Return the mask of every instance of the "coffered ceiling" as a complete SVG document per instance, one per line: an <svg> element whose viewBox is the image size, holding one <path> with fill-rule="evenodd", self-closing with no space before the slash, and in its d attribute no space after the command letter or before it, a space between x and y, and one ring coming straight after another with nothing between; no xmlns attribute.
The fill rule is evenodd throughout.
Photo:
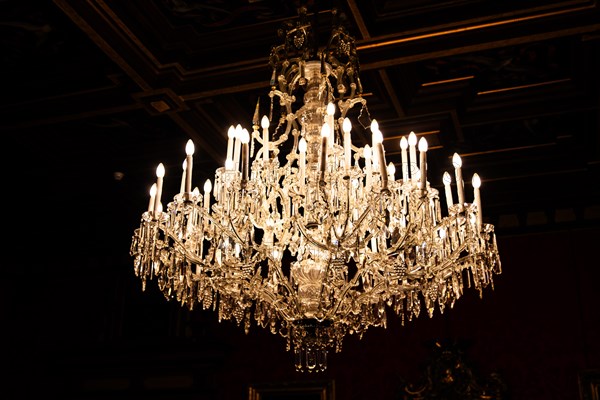
<svg viewBox="0 0 600 400"><path fill-rule="evenodd" d="M0 132L12 147L3 148L19 183L30 182L43 191L71 189L68 196L76 204L98 192L110 194L114 184L131 208L142 211L157 163L164 162L175 195L187 138L196 142L195 171L198 187L225 160L227 128L234 123L250 126L256 102L268 108L269 77L268 56L282 22L296 17L298 2L271 0L236 1L174 0L5 0L1 2L2 92L0 99ZM443 170L450 169L452 153L461 153L466 177L477 171L483 179L484 218L507 231L543 225L597 222L600 202L600 111L600 11L596 1L495 1L475 0L441 1L304 1L317 24L319 37L324 40L331 25L332 9L339 10L341 20L356 39L364 90L370 116L377 119L384 135L387 161L399 162L399 138L411 131L428 138L432 186L440 187Z"/></svg>

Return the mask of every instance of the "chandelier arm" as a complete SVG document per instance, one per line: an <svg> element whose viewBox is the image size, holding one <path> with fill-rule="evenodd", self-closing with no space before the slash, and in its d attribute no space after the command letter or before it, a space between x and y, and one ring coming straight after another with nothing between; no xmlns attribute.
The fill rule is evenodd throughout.
<svg viewBox="0 0 600 400"><path fill-rule="evenodd" d="M279 146L282 143L287 140L292 127L292 120L295 118L293 114L289 113L286 116L286 126L285 130L276 141L269 142L275 146Z"/></svg>
<svg viewBox="0 0 600 400"><path fill-rule="evenodd" d="M351 97L346 100L339 100L338 102L338 106L341 112L341 114L340 118L343 120L345 117L348 111L354 107L357 103L361 103L364 107L366 105L366 101L364 98L360 97Z"/></svg>
<svg viewBox="0 0 600 400"><path fill-rule="evenodd" d="M255 162L257 160L262 160L262 155L266 149L265 148L262 135L260 134L258 130L253 130L252 135L253 140L255 140L261 144L261 148L256 152Z"/></svg>
<svg viewBox="0 0 600 400"><path fill-rule="evenodd" d="M342 304L346 303L346 299L350 299L346 295L349 290L358 285L358 280L365 274L367 270L364 266L365 261L363 261L363 267L357 270L357 271L353 278L340 289L340 295L336 296L340 298L340 301L337 302L336 306L331 309L331 312L327 314L329 319L330 318L338 313L338 310ZM343 315L347 315L347 311L341 314Z"/></svg>
<svg viewBox="0 0 600 400"><path fill-rule="evenodd" d="M280 281L279 282L287 289L290 294L288 298L292 300L294 304L284 303L281 299L277 299L273 304L278 303L283 303L286 307L286 309L292 309L298 310L298 302L297 297L292 295L294 291L288 279L283 273L280 268L276 268L275 272L279 277ZM278 309L282 314L286 320L291 321L295 320L292 314L283 312Z"/></svg>
<svg viewBox="0 0 600 400"><path fill-rule="evenodd" d="M220 233L232 237L237 238L238 242L247 249L250 248L258 252L261 250L253 244L249 245L241 238L236 229L233 223L233 220L229 214L227 217L231 229L229 229L203 210L202 209L202 214L211 222ZM249 218L253 224L253 219L251 214L249 214Z"/></svg>
<svg viewBox="0 0 600 400"><path fill-rule="evenodd" d="M287 209L291 206L288 206L289 202L287 201L283 201L283 200L288 198L289 196L285 194L285 193L281 187L277 187L275 190L276 193L278 193L280 198L281 198L282 208L282 214L287 215L291 215L291 209ZM287 210L290 212L285 212Z"/></svg>
<svg viewBox="0 0 600 400"><path fill-rule="evenodd" d="M402 246L407 242L409 237L413 235L410 235L410 231L412 230L413 224L409 223L406 228L406 230L405 234L400 237L399 238L391 247L387 249L387 255L392 255ZM413 239L412 243L416 243L415 239L414 241Z"/></svg>
<svg viewBox="0 0 600 400"><path fill-rule="evenodd" d="M202 267L208 267L208 270L213 270L210 267L210 263L207 263L200 258L195 255L196 254L191 253L187 250L183 241L179 239L175 236L170 233L165 229L157 225L157 230L162 231L165 235L167 237L178 247L180 252L182 252L185 258L190 261L195 265L198 265Z"/></svg>
<svg viewBox="0 0 600 400"><path fill-rule="evenodd" d="M306 231L303 225L299 222L297 216L296 218L295 216L294 221L297 227L303 236L313 245L321 249L322 250L328 250L328 247L327 247L320 243L314 240Z"/></svg>
<svg viewBox="0 0 600 400"><path fill-rule="evenodd" d="M342 233L338 235L337 229L334 229L334 234L338 242L339 243L344 236L346 231L348 227L349 218L350 214L349 212L350 202L349 200L350 196L350 184L348 181L348 185L346 185L347 190L346 191L346 198L344 214L344 220Z"/></svg>
<svg viewBox="0 0 600 400"><path fill-rule="evenodd" d="M362 223L366 218L370 211L372 211L372 207L367 207L363 212L354 225L354 229L346 237L342 239L340 243L343 244L351 237L354 237ZM368 239L370 239L371 238L373 233L368 234ZM367 240L366 238L365 241Z"/></svg>

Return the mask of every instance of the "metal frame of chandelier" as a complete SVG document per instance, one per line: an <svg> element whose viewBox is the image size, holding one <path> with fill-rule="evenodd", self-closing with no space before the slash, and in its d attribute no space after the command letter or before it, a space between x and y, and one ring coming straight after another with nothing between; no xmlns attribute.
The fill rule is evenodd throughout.
<svg viewBox="0 0 600 400"><path fill-rule="evenodd" d="M149 206L133 236L131 247L135 271L145 290L147 281L155 280L167 299L174 299L191 309L198 307L217 310L219 320L233 320L247 332L253 323L287 339L287 350L293 351L297 371L324 371L327 367L327 355L330 350L340 351L346 334L362 335L370 326L386 327L389 311L411 321L425 309L429 316L454 305L466 286L481 291L493 282L493 276L502 272L493 226L482 221L480 188L481 181L477 174L472 177L473 202L466 202L460 155L453 155L456 202L453 198L450 173L443 175L447 215L443 217L439 193L427 180L427 142L413 133L401 139L401 176L396 179L395 164L386 164L383 136L375 119L361 126L368 112L359 77L359 65L353 38L341 26L335 26L327 46L319 50L313 47L312 27L302 13L297 22L285 25L283 43L271 50L271 116L277 107L282 111L278 119L263 116L259 124L259 108L255 110L251 133L240 125L229 129L226 163L215 172L214 185L208 179L202 192L192 187L193 143L188 141L180 192L163 208L161 200L165 170L163 164L158 165L156 182L151 188ZM370 144L359 146L351 138L355 126L371 132ZM358 115L354 124L349 117Z"/></svg>

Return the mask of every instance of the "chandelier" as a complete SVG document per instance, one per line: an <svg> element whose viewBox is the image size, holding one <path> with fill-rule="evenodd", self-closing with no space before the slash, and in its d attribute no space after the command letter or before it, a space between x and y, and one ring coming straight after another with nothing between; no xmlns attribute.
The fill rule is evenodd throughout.
<svg viewBox="0 0 600 400"><path fill-rule="evenodd" d="M215 171L214 183L207 179L202 191L192 185L194 143L188 140L180 191L164 209L161 201L165 166L158 165L147 211L142 214L140 227L134 231L130 252L134 260L134 271L145 289L148 281L155 280L167 299L174 299L188 308L214 309L220 320L232 320L247 332L253 324L285 337L298 371L325 371L329 350L341 351L343 338L351 333L360 336L370 327L386 327L389 312L410 321L424 310L431 318L437 308L441 313L461 296L465 287L473 287L481 293L501 270L493 225L482 223L480 179L475 173L472 178L473 202L468 202L458 153L452 159L454 180L447 171L443 175L446 216L442 216L440 193L428 181L426 140L412 133L400 139L400 175L397 179L394 163L386 164L383 136L376 120L370 118L359 77L359 66L354 40L340 24L335 24L327 44L319 50L305 9L297 20L286 24L279 33L284 42L272 48L268 63L272 69L269 116L260 117L258 102L250 131L240 125L229 127L226 162ZM368 139L352 140L353 132L371 132Z"/></svg>

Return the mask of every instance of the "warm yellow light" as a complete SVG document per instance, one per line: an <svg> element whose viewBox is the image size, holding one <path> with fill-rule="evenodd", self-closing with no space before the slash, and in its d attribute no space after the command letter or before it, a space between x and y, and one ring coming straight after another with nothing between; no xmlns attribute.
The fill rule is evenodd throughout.
<svg viewBox="0 0 600 400"><path fill-rule="evenodd" d="M452 163L455 168L459 168L462 166L462 162L461 157L457 154L459 153L454 153L452 160Z"/></svg>
<svg viewBox="0 0 600 400"><path fill-rule="evenodd" d="M187 142L185 150L187 155L190 156L194 154L195 148L193 141L191 139Z"/></svg>
<svg viewBox="0 0 600 400"><path fill-rule="evenodd" d="M375 131L379 131L379 127L378 123L376 119L373 119L371 123L371 130L374 134Z"/></svg>
<svg viewBox="0 0 600 400"><path fill-rule="evenodd" d="M326 111L327 115L331 116L334 115L335 111L335 107L333 103L330 102L327 106Z"/></svg>
<svg viewBox="0 0 600 400"><path fill-rule="evenodd" d="M372 155L371 148L369 145L365 145L364 148L364 156L366 159L370 159Z"/></svg>
<svg viewBox="0 0 600 400"><path fill-rule="evenodd" d="M250 138L248 130L244 128L241 133L240 138L241 143L245 144L249 143L249 138Z"/></svg>
<svg viewBox="0 0 600 400"><path fill-rule="evenodd" d="M423 137L421 137L418 144L418 148L420 152L426 152L428 149L428 145L426 139Z"/></svg>
<svg viewBox="0 0 600 400"><path fill-rule="evenodd" d="M383 143L383 136L381 132L382 131L376 130L372 132L373 137L372 135L373 144Z"/></svg>
<svg viewBox="0 0 600 400"><path fill-rule="evenodd" d="M265 129L269 128L270 123L268 117L265 115L264 115L261 120L261 126L264 130Z"/></svg>
<svg viewBox="0 0 600 400"><path fill-rule="evenodd" d="M452 180L451 177L451 176L446 170L443 175L443 181L444 185L450 185Z"/></svg>
<svg viewBox="0 0 600 400"><path fill-rule="evenodd" d="M299 142L299 151L302 153L306 153L307 147L307 143L305 139L303 138L301 138Z"/></svg>
<svg viewBox="0 0 600 400"><path fill-rule="evenodd" d="M472 186L477 189L478 188L480 188L481 184L481 180L478 174L476 173L475 173L472 178Z"/></svg>
<svg viewBox="0 0 600 400"><path fill-rule="evenodd" d="M408 138L408 144L411 146L415 146L417 143L417 137L415 133L411 131Z"/></svg>
<svg viewBox="0 0 600 400"><path fill-rule="evenodd" d="M400 140L400 147L402 150L406 150L408 147L408 142L406 138L406 137L403 136Z"/></svg>
<svg viewBox="0 0 600 400"><path fill-rule="evenodd" d="M350 119L346 117L343 121L342 128L345 133L347 133L351 131L352 125Z"/></svg>
<svg viewBox="0 0 600 400"><path fill-rule="evenodd" d="M391 162L390 162L387 167L387 171L389 175L393 176L395 174L396 170L395 165Z"/></svg>
<svg viewBox="0 0 600 400"><path fill-rule="evenodd" d="M165 174L165 169L163 164L161 163L160 163L157 168L156 171L156 176L159 178L163 178Z"/></svg>
<svg viewBox="0 0 600 400"><path fill-rule="evenodd" d="M212 187L212 185L210 179L207 179L204 184L204 191L205 193L209 193L211 191Z"/></svg>

